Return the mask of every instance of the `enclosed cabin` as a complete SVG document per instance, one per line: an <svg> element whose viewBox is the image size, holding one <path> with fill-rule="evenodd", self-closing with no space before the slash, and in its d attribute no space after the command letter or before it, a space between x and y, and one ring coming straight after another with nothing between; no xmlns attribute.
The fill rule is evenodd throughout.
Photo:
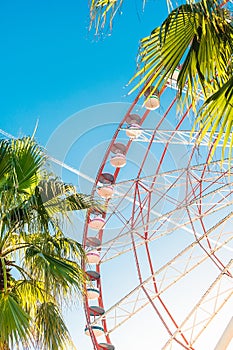
<svg viewBox="0 0 233 350"><path fill-rule="evenodd" d="M141 118L139 115L135 114L131 114L127 117L126 121L128 125L127 129L126 130L126 135L131 139L136 139L141 135L142 131L140 124L141 122Z"/></svg>
<svg viewBox="0 0 233 350"><path fill-rule="evenodd" d="M115 181L113 175L109 173L104 173L100 175L99 180L100 186L98 186L97 191L97 192L99 195L101 197L105 199L109 199L113 196L114 190L114 189L113 185Z"/></svg>
<svg viewBox="0 0 233 350"><path fill-rule="evenodd" d="M144 93L145 98L144 107L149 110L155 110L159 108L160 106L160 104L159 91L157 90L152 86L149 86Z"/></svg>
<svg viewBox="0 0 233 350"><path fill-rule="evenodd" d="M113 155L110 160L110 164L114 167L117 168L121 168L125 166L126 164L126 147L124 144L120 143L114 143L111 148L111 152Z"/></svg>

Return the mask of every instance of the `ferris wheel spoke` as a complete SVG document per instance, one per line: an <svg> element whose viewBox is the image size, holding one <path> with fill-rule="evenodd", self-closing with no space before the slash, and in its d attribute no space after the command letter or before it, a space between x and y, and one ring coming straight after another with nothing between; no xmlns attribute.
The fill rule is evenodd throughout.
<svg viewBox="0 0 233 350"><path fill-rule="evenodd" d="M181 229L193 235L193 228L190 228L190 218L187 213L187 207L190 210L192 223L199 221L201 217L202 220L208 219L210 214L209 207L211 204L211 214L212 216L222 212L225 216L224 212L232 202L228 185L225 185L209 193L206 193L203 197L202 207L207 209L200 214L196 208L199 198L189 203L185 203L181 206L169 212L157 212L152 207L151 211L153 217L146 225L142 222L138 222L133 228L128 229L126 225L117 235L110 239L111 235L111 230L105 229L107 239L102 243L102 247L108 250L108 254L104 254L103 261L113 257L128 251L132 248L130 247L131 241L129 237L132 232L137 238L137 245L145 244L145 240L151 242L154 240ZM202 235L199 227L198 232L194 231L198 236ZM146 238L144 234L146 228L149 234ZM217 244L219 242L212 240L213 243ZM228 195L224 194L228 191ZM180 221L176 221L178 217ZM166 226L169 222L170 226ZM218 196L218 201L216 197L216 196ZM218 239L220 239L219 235Z"/></svg>
<svg viewBox="0 0 233 350"><path fill-rule="evenodd" d="M223 172L216 172L216 177L213 177L213 171L206 171L205 178L201 179L199 173L199 165L197 168L174 170L171 174L170 172L162 173L158 174L153 188L146 188L147 184L152 180L152 176L129 181L125 182L117 183L115 186L115 193L110 205L113 208L117 208L118 203L119 199L123 199L130 200L130 196L132 199L133 189L133 184L137 183L144 187L144 191L141 187L141 193L155 192L159 193L159 200L161 200L160 195L161 193L168 198L170 197L167 194L169 190L176 188L181 188L181 189L189 184L189 186L200 186L200 180L202 183L202 193L197 194L198 197L206 192L210 188L219 187L219 185L226 185L226 181L229 185L232 181L229 181L229 174L227 170ZM207 177L211 172L211 178ZM128 188L129 185L131 188L131 192ZM188 182L186 177L190 177ZM191 174L192 176L192 182L190 179ZM194 175L194 170L197 172ZM171 200L175 200L173 195L173 198Z"/></svg>
<svg viewBox="0 0 233 350"><path fill-rule="evenodd" d="M186 205L193 206L193 210L195 210L195 205L199 206L198 205L198 201L202 198L202 204L203 208L209 207L209 211L214 209L214 206L216 206L216 203L220 204L220 201L215 199L219 194L222 198L222 201L231 195L231 191L229 189L230 184L225 184L221 187L219 187L215 190L213 190L206 194L207 191L202 191L206 193L201 195L203 197L195 197L195 201L192 197L191 200L187 202L187 197L180 199L179 203L174 206L174 210L178 209L182 206L182 202L186 202ZM149 208L148 208L147 204L148 196L146 197L144 193L140 195L138 190L136 194L138 198L136 210L140 213L142 220L143 221ZM114 215L119 212L123 217L123 213L120 207L120 204L117 203L109 205L109 209L113 212ZM150 210L153 210L158 204L156 196L157 196L159 191L155 191L155 197L152 198L152 205L150 202ZM123 198L132 203L132 196L125 194ZM212 195L212 201L209 197L208 201L204 202L205 197L209 196ZM143 202L142 203L141 195L144 196ZM162 197L167 199L167 194ZM125 223L129 223L127 219L125 219ZM172 197L169 195L169 202ZM138 214L137 218L140 219L140 217ZM174 197L174 201L178 201ZM152 214L156 212L151 211ZM108 217L111 218L112 214ZM154 215L157 217L159 214ZM140 223L140 220L137 221ZM198 214L201 215L201 213ZM230 203L230 198L229 201Z"/></svg>
<svg viewBox="0 0 233 350"><path fill-rule="evenodd" d="M163 193L163 197L169 198L175 200L174 195L173 197L168 195L169 190L174 190L174 188L180 188L187 187L184 199L190 201L194 199L202 197L208 192L213 191L215 187L218 189L220 185L224 185L228 184L230 186L232 182L229 178L229 174L228 171L221 172L217 172L215 178L211 177L211 179L208 178L208 172L206 172L206 176L202 179L201 184L202 190L197 193L197 195L191 196L193 193L193 188L196 186L200 186L200 175L197 180L198 175L194 176L193 171L194 168L190 170L188 169L182 170L184 169L179 170L173 172L172 177L173 181L171 180L171 176L170 172L166 173L159 174L156 178L157 182L153 189L150 189L151 192L158 193L161 201L160 192ZM140 179L140 183L146 183L152 180L147 177ZM122 190L120 188L121 184L117 184L117 188L116 189L118 193ZM193 183L190 179L190 175L192 175ZM163 181L159 181L160 177ZM190 190L190 185L192 187ZM125 198L128 199L128 197Z"/></svg>
<svg viewBox="0 0 233 350"><path fill-rule="evenodd" d="M211 239L209 238L209 234L206 229L204 224L202 218L200 218L201 226L201 230L202 230L205 237L205 239L201 243L198 238L199 236L199 234L196 230L195 225L190 215L189 209L187 208L186 208L191 226L195 237L199 244L201 248L210 258L217 267L221 270L225 267L221 260L214 254L209 255L211 254L208 252L212 251L212 246L213 238ZM218 234L217 236L217 240L216 242L216 237L214 240L215 246L218 241L219 242L221 235ZM233 213L229 213L227 217L229 218L233 217ZM226 218L224 218L221 223L225 223L226 222Z"/></svg>
<svg viewBox="0 0 233 350"><path fill-rule="evenodd" d="M188 106L173 130L167 130L168 119L175 111L176 96L158 121L149 111L144 111L142 116L133 113L142 92L137 97L120 123L104 156L96 177L92 192L94 198L104 197L107 210L101 217L90 211L87 214L84 228L83 245L87 252L88 262L95 265L89 273L97 290L91 290L88 297L86 294L84 304L89 333L95 350L113 349L109 335L144 308L149 307L161 322L168 338L173 340L167 346L176 345L185 349L194 350L193 344L199 336L197 330L199 322L196 317L191 328L180 322L187 313L186 306L190 310L194 304L192 298L182 306L183 313L181 318L173 297L173 291L185 285L189 285L191 278L203 278L203 286L205 290L216 275L216 271L220 270L220 274L232 281L232 274L227 264L233 249L231 244L233 237L231 230L233 223L233 213L230 207L233 201L233 179L228 160L208 162L210 153L208 136L202 140L201 144L206 160L203 164L197 163L200 159L196 142L199 135L194 132L191 139L189 131L181 129L192 106ZM126 295L117 301L110 297L104 304L102 292L105 288L105 276L112 273L111 266L114 272L121 266L128 270L129 262L134 271L133 282L136 287L132 288L131 280L123 282L121 295ZM135 158L134 173L130 180L118 181L129 172L121 172L121 168L126 165L132 154ZM160 106L161 91L143 104L148 108ZM107 343L102 346L96 339L98 333L104 334ZM222 307L217 307L209 311L209 318L213 318ZM92 292L98 295L98 306L92 305ZM146 120L153 123L153 130L143 126ZM142 176L145 170L150 169L154 166L150 176ZM144 148L143 152L134 153L133 147ZM156 153L156 161L150 162L151 153ZM208 268L208 275L203 277L201 273L204 268ZM184 164L182 156L188 164L177 169L177 164ZM125 144L121 143L126 134L128 138ZM147 147L139 146L140 142L147 143ZM192 146L191 154L187 156L189 150L187 146ZM114 291L114 278L110 289ZM114 167L109 174L109 164ZM90 267L83 261L83 268ZM207 326L206 318L202 323Z"/></svg>
<svg viewBox="0 0 233 350"><path fill-rule="evenodd" d="M170 144L175 144L184 146L185 145L190 146L194 146L198 144L198 146L203 146L210 147L210 132L207 132L201 141L197 143L198 138L200 133L198 132L192 132L189 130L169 130L157 129L152 141L154 143L160 143L162 144L167 143L168 138ZM152 137L154 134L154 129L139 128L141 132L138 137L132 140L134 142L143 142L147 143L151 142ZM218 144L217 147L223 147L224 133L223 137ZM226 148L230 147L230 140L226 144ZM216 132L213 136L213 140L218 136ZM126 128L121 128L122 131L126 131Z"/></svg>
<svg viewBox="0 0 233 350"><path fill-rule="evenodd" d="M169 290L176 283L198 267L208 260L208 256L201 251L197 242L195 241L186 248L157 271L151 276L146 279L133 290L108 310L106 311L104 315L96 319L92 324L98 323L102 318L106 318L108 322L109 328L108 332L111 333L143 308L147 306L150 302L142 289L142 285L149 294L152 301ZM232 234L226 241L221 243L212 253L216 252L221 249L222 246L233 239ZM153 282L154 278L156 278L158 288L158 292L155 293ZM225 268L224 273L229 269ZM205 238L203 236L200 240Z"/></svg>
<svg viewBox="0 0 233 350"><path fill-rule="evenodd" d="M179 328L175 331L170 339L166 343L161 350L170 349L174 349L175 341L180 338L180 332L183 331L187 335L189 335L189 344L191 348L201 335L217 313L222 309L225 304L226 304L233 294L233 281L226 275L226 271L230 270L233 265L233 259L227 265L225 269L221 272L215 280L188 315L181 324Z"/></svg>

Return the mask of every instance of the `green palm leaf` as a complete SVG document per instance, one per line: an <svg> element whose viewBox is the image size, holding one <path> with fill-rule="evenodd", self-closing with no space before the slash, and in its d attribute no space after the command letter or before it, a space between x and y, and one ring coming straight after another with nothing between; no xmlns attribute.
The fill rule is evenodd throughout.
<svg viewBox="0 0 233 350"><path fill-rule="evenodd" d="M36 247L32 246L26 250L26 263L30 270L34 269L33 270L34 275L36 279L45 281L46 284L50 286L51 289L59 293L63 291L68 292L71 287L75 287L79 290L82 290L82 285L85 280L85 273L80 267L77 263L70 261L59 256L59 257L45 252Z"/></svg>
<svg viewBox="0 0 233 350"><path fill-rule="evenodd" d="M11 167L10 165L9 156L9 143L5 140L0 140L0 189L4 188L6 185Z"/></svg>
<svg viewBox="0 0 233 350"><path fill-rule="evenodd" d="M199 98L204 96L205 103L199 114L205 123L205 127L201 131L200 140L210 128L212 122L213 127L210 139L219 130L212 152L212 156L221 138L224 136L222 157L232 129L232 119L230 107L224 108L231 102L230 91L228 97L220 97L224 92L217 93L218 89L224 87L232 73L233 31L231 13L222 7L223 2L219 0L203 0L196 2L188 1L172 11L160 27L154 29L149 36L141 40L139 52L139 68L131 80L135 85L129 93L143 85L139 98L140 98L153 83L153 88L150 92L163 90L166 86L169 78L171 78L176 68L181 67L177 82L179 106L183 109L186 105L191 103L193 110L197 111ZM107 22L112 26L112 21L123 1L97 0L92 0L90 9L91 23L96 21L96 31L104 27ZM214 110L213 106L218 107L218 117L214 116ZM167 1L169 8L172 2ZM225 107L221 108L217 103ZM230 148L229 157L231 152Z"/></svg>
<svg viewBox="0 0 233 350"><path fill-rule="evenodd" d="M199 113L199 117L195 123L195 128L201 123L205 123L201 130L199 142L210 129L210 142L214 140L214 144L211 155L213 155L221 138L224 136L222 157L224 156L225 148L232 130L232 96L231 92L232 78L233 28L230 22L231 17L228 11L222 9L218 0L201 0L200 2L181 5L177 9L173 10L161 26L152 31L151 35L141 40L139 59L140 67L130 82L137 81L130 93L143 84L144 86L140 94L141 97L152 83L155 90L162 90L166 87L167 81L172 75L176 68L180 65L180 70L177 81L179 103L180 101L181 111L185 105L191 103L195 113L200 94L204 96L205 102ZM217 139L213 138L216 132L218 132ZM230 147L229 158L232 153Z"/></svg>
<svg viewBox="0 0 233 350"><path fill-rule="evenodd" d="M39 306L37 310L36 319L36 326L37 324L36 333L37 343L38 343L40 350L65 350L65 349L69 350L76 349L72 342L70 335L61 315L55 303L50 302L48 303L44 303Z"/></svg>
<svg viewBox="0 0 233 350"><path fill-rule="evenodd" d="M0 189L9 191L9 189L13 190L17 189L17 192L31 193L39 181L38 172L45 160L45 157L40 148L35 142L35 141L28 137L29 138L25 138L13 140L0 140Z"/></svg>
<svg viewBox="0 0 233 350"><path fill-rule="evenodd" d="M4 199L4 198L5 197L0 194L0 199L5 205L5 207L2 214L1 219L3 227L13 230L21 228L23 229L25 223L30 222L31 217L31 213L32 207L31 209L27 202L23 201L22 203L18 203L18 205L14 207L13 206L13 200L11 201L11 205L10 209L9 207ZM11 197L7 191L7 193L9 198L11 199Z"/></svg>
<svg viewBox="0 0 233 350"><path fill-rule="evenodd" d="M7 343L10 347L14 348L14 344L27 339L28 341L29 333L29 324L30 318L28 314L24 311L16 297L12 294L8 293L0 293L0 331L1 329L0 338L0 343Z"/></svg>
<svg viewBox="0 0 233 350"><path fill-rule="evenodd" d="M35 187L38 183L40 179L38 175L38 171L40 170L42 166L45 161L45 156L38 145L37 145L33 139L29 138L19 139L13 140L11 145L12 149L12 160L14 172L14 181L13 185L18 187L18 191L25 191L28 193L32 193Z"/></svg>
<svg viewBox="0 0 233 350"><path fill-rule="evenodd" d="M90 196L83 194L78 193L73 185L63 183L57 179L51 179L47 180L40 181L38 188L42 203L49 215L53 215L59 212L61 213L65 213L68 211L82 210L86 209L95 208L100 211L104 211L103 205L99 202L94 201Z"/></svg>
<svg viewBox="0 0 233 350"><path fill-rule="evenodd" d="M112 26L113 20L116 14L119 10L123 2L123 0L91 0L90 7L90 29L92 26L94 22L94 25L97 33L105 27L107 21L111 30Z"/></svg>
<svg viewBox="0 0 233 350"><path fill-rule="evenodd" d="M210 131L210 143L214 141L214 146L213 146L210 159L213 155L220 140L223 136L222 159L224 156L227 143L230 141L229 153L228 155L229 161L231 161L232 143L232 138L233 112L233 77L231 77L218 91L208 98L200 110L198 117L195 121L194 127L201 123L201 127L200 134L198 141L199 142L201 141L208 131Z"/></svg>
<svg viewBox="0 0 233 350"><path fill-rule="evenodd" d="M74 240L68 237L64 237L62 233L61 232L57 232L54 236L50 235L49 237L46 237L46 241L45 245L47 254L48 253L57 256L64 256L68 259L75 260L84 258L85 254L85 253L81 244Z"/></svg>
<svg viewBox="0 0 233 350"><path fill-rule="evenodd" d="M199 3L190 5L186 4L180 6L171 13L161 26L152 31L151 35L141 40L139 59L140 68L130 82L139 78L139 81L130 92L131 92L147 81L147 83L141 93L141 96L149 86L154 84L155 89L163 89L178 65L182 65L177 81L180 99L186 99L191 98L194 109L199 92L199 88L202 88L203 94L208 95L215 91L220 81L225 80L227 76L227 70L232 51L232 38L233 32L232 27L229 23L229 18L228 13L217 6L216 1L208 1L208 8L205 0L203 0ZM186 98L181 94L186 86L188 87Z"/></svg>
<svg viewBox="0 0 233 350"><path fill-rule="evenodd" d="M29 280L24 279L26 280L19 280L15 281L12 291L17 297L20 301L22 308L27 311L30 316L31 317L35 317L35 316L37 309L37 302L42 303L46 300L51 300L52 296L48 294L46 290L44 289L44 285L42 281L32 280L33 279Z"/></svg>
<svg viewBox="0 0 233 350"><path fill-rule="evenodd" d="M77 193L75 187L51 176L46 170L42 168L46 158L40 147L30 137L17 140L0 141L0 250L1 254L0 277L0 349L19 346L26 348L33 340L35 345L39 338L40 349L52 350L57 349L65 349L72 346L68 332L60 314L63 300L68 301L72 296L79 297L83 290L83 286L86 276L80 265L81 258L85 254L80 244L74 240L64 236L63 227L63 219L69 218L69 212L82 209L97 208L101 213L101 206L86 195Z"/></svg>
<svg viewBox="0 0 233 350"><path fill-rule="evenodd" d="M96 33L97 33L104 29L107 25L110 29L112 29L113 21L115 16L119 11L124 1L122 0L91 0L90 5L90 29L94 23ZM169 11L173 7L172 0L166 0L167 6ZM146 0L141 0L142 4L142 9L144 9L146 2Z"/></svg>

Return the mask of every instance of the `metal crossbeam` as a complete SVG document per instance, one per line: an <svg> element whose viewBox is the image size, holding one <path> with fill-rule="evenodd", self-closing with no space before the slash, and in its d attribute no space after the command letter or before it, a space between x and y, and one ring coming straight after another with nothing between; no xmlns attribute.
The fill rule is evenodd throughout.
<svg viewBox="0 0 233 350"><path fill-rule="evenodd" d="M192 132L192 134L190 130L157 130L153 139L153 143L159 143L163 144L168 142L169 139L169 144L177 144L189 146L197 145L198 146L205 146L209 147L214 141L218 135L214 134L212 138L212 142L210 142L210 132L207 132L206 134L200 142L197 142L199 136L199 132ZM139 137L132 140L134 142L140 142L149 143L155 130L151 129L146 129L142 128L142 129L137 129L142 131L141 135ZM222 137L216 147L222 147L224 142L224 133ZM225 147L229 148L230 146L231 137L229 135L229 140L226 144ZM121 128L121 130L126 131L126 128Z"/></svg>

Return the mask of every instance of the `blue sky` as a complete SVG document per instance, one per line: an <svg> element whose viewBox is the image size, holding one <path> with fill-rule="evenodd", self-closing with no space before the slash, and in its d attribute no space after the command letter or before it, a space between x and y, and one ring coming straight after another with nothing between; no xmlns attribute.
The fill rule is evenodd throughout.
<svg viewBox="0 0 233 350"><path fill-rule="evenodd" d="M159 24L160 20L166 13L166 6L165 1L149 1L143 14L140 1L129 2L128 7L123 7L121 15L117 15L111 35L97 39L93 33L88 31L89 22L87 1L80 2L72 0L66 4L62 1L12 1L8 2L2 1L0 5L0 39L1 45L0 68L0 113L1 127L16 135L32 133L37 119L40 119L37 134L38 141L45 144L53 130L67 117L83 108L100 103L118 101L129 101L133 99L123 97L127 91L124 87L136 69L136 57L139 39L148 34L153 27Z"/></svg>
<svg viewBox="0 0 233 350"><path fill-rule="evenodd" d="M39 121L36 137L41 145L46 145L54 131L72 115L86 108L104 103L115 102L122 102L127 104L132 101L133 97L125 97L127 90L125 86L136 70L136 61L139 39L147 34L165 17L167 9L164 1L149 1L143 13L140 1L126 2L128 7L123 7L121 16L117 14L112 33L96 39L94 32L88 32L89 20L88 1L71 0L67 3L60 0L40 1L23 0L19 1L0 1L0 40L1 44L0 67L0 128L15 136L31 135L38 119ZM78 301L79 306L67 316L71 333L79 350L91 349L90 342L83 333L85 325L80 303ZM78 158L72 155L68 157L69 164L75 167L80 167L76 162L85 163L83 149ZM85 113L80 115L78 121L80 128L85 130L86 122ZM82 140L82 148L93 145L87 132L87 137ZM108 141L116 127L114 123L109 129ZM71 174L67 174L67 179L77 181ZM111 118L112 122L119 122L122 116L118 119ZM81 239L81 229L77 238ZM80 142L77 149L80 153ZM107 132L100 130L101 134ZM122 339L122 335L117 338Z"/></svg>

